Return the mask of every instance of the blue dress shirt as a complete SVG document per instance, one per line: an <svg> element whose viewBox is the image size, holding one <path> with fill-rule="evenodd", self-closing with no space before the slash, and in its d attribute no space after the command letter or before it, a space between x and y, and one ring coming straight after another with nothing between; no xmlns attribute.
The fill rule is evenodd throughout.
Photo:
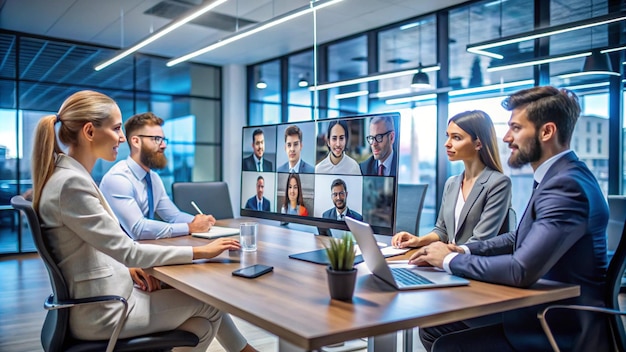
<svg viewBox="0 0 626 352"><path fill-rule="evenodd" d="M180 236L189 234L188 223L193 221L194 216L180 211L168 196L161 179L154 171L150 171L151 175L155 214L163 221L148 219L148 201L145 177L147 172L129 156L126 160L118 161L104 176L100 184L100 188L111 208L118 218L123 229L135 240L156 239Z"/></svg>

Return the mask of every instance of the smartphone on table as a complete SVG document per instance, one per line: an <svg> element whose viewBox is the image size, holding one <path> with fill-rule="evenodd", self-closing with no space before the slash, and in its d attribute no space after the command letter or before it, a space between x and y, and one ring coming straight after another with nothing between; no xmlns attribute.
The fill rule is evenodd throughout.
<svg viewBox="0 0 626 352"><path fill-rule="evenodd" d="M255 278L262 275L272 271L274 267L261 264L254 265L238 269L233 271L231 275L238 276L248 278Z"/></svg>

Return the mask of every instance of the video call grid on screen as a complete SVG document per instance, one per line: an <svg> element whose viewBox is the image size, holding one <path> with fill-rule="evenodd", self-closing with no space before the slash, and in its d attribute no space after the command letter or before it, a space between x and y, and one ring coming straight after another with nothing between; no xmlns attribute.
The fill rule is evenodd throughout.
<svg viewBox="0 0 626 352"><path fill-rule="evenodd" d="M336 208L341 206L342 201L347 204L348 215L371 224L377 233L390 235L394 233L397 180L400 113L385 113L299 122L243 127L242 135L241 215L269 219L289 223L300 223L324 229L331 228L348 230L344 221L337 218ZM389 166L382 176L378 175L377 161L373 153L386 157L384 164ZM337 166L329 162L330 144L334 153L340 156L343 144L344 156ZM296 208L289 207L288 184L297 192L291 194L296 200ZM377 136L372 145L367 140L367 136ZM263 196L262 201L258 201L257 193L260 189ZM290 161L290 154L292 160L300 160L294 166ZM327 143L329 133L331 142ZM394 127L389 130L390 122ZM260 162L256 155L261 155Z"/></svg>

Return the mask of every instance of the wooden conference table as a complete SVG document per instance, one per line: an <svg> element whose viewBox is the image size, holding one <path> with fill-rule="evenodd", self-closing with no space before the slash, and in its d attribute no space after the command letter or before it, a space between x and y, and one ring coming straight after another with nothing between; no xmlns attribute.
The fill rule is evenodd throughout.
<svg viewBox="0 0 626 352"><path fill-rule="evenodd" d="M356 288L352 302L331 300L328 291L325 266L288 258L289 254L322 248L322 242L329 238L261 223L258 228L258 248L256 252L225 252L215 258L188 265L167 266L150 269L150 274L177 289L255 325L279 337L279 351L303 351L319 349L323 346L364 337L382 335L415 327L427 327L562 299L578 296L580 291L578 286L545 281L539 282L529 290L486 283L472 280L469 286L399 292L371 275L365 264L359 264ZM274 266L274 271L254 279L231 276L233 270L257 263ZM177 245L203 245L209 240L186 236L169 239L143 242ZM236 227L247 218L217 221L217 225Z"/></svg>

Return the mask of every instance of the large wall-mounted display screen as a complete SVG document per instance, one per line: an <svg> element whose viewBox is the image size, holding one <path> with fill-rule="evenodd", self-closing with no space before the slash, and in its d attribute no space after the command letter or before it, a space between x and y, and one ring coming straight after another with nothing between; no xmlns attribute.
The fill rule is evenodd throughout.
<svg viewBox="0 0 626 352"><path fill-rule="evenodd" d="M242 133L241 215L277 220L286 223L301 223L318 227L320 234L331 228L347 230L343 217L347 216L368 222L377 233L390 235L394 233L398 164L398 144L400 116L397 112L381 114L345 117L303 122L244 127Z"/></svg>

